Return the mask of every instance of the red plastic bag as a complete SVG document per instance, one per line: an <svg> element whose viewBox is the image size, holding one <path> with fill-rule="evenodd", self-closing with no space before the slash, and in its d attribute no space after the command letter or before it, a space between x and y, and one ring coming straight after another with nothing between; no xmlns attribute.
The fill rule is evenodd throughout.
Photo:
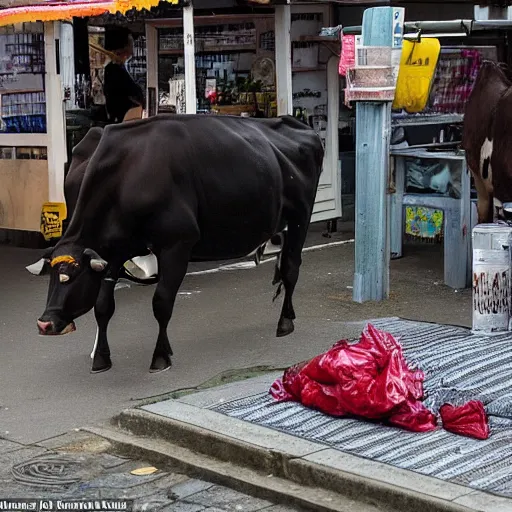
<svg viewBox="0 0 512 512"><path fill-rule="evenodd" d="M488 439L490 432L487 415L484 409L483 403L479 401L470 401L464 405L457 407L450 404L444 404L440 409L440 414L443 424L444 429L450 432L457 434L482 440Z"/></svg>
<svg viewBox="0 0 512 512"><path fill-rule="evenodd" d="M398 410L393 413L387 421L390 425L403 428L403 429L415 432L427 432L433 430L437 427L437 416L427 409L422 402L417 401L415 402L408 402L398 408Z"/></svg>
<svg viewBox="0 0 512 512"><path fill-rule="evenodd" d="M437 417L422 404L424 373L410 369L404 356L400 345L392 335L368 325L357 344L351 345L346 341L339 341L328 351L308 361L300 363L286 370L282 378L275 381L269 392L278 401L295 401L333 416L353 416L382 421L390 425L416 432L427 432L437 428ZM472 401L458 408L448 404L441 406L440 413L444 428L453 433L485 440L490 436L488 421L482 402Z"/></svg>
<svg viewBox="0 0 512 512"><path fill-rule="evenodd" d="M328 352L286 370L282 380L275 381L269 393L278 401L295 400L306 406L334 416L356 416L376 420L387 420L393 424L411 430L424 432L436 428L436 418L419 401L423 396L423 386L424 374L420 371L410 371L400 345L391 334L379 330L369 324L357 344L351 345L346 341L337 342Z"/></svg>

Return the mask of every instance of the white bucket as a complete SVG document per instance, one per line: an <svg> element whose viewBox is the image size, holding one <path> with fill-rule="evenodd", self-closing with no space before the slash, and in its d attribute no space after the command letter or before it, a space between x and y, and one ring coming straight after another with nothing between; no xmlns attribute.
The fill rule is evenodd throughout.
<svg viewBox="0 0 512 512"><path fill-rule="evenodd" d="M511 266L510 245L512 241L512 228L506 225L496 224L479 224L472 231L473 249L473 300L472 327L474 332L487 334L508 331L511 326Z"/></svg>

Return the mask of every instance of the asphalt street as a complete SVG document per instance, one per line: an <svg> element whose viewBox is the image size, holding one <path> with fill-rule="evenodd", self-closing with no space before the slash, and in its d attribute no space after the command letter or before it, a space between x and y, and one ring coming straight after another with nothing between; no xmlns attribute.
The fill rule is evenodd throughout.
<svg viewBox="0 0 512 512"><path fill-rule="evenodd" d="M363 321L370 318L393 316L464 325L470 325L471 290L455 291L444 286L442 280L442 248L432 245L406 246L406 257L392 262L391 299L381 303L356 304L351 302L354 246L351 242L305 253L303 266L295 297L296 331L289 337L277 339L275 333L282 299L273 303L273 264L265 263L256 268L187 275L179 294L169 332L174 354L172 370L159 374L149 374L149 367L158 329L151 310L152 287L134 287L118 289L116 293L117 309L108 331L114 366L108 373L90 375L90 354L95 334L95 324L92 312L77 320L77 332L64 337L38 337L36 329L36 320L44 309L47 290L47 278L31 276L24 268L39 257L39 251L0 247L1 300L0 305L0 437L24 443L35 442L107 419L119 411L137 404L138 400L201 384L222 372L265 365L283 367L311 357L325 350L340 338L357 336ZM323 242L339 242L350 238L350 234L342 233L331 239L322 238ZM191 265L190 272L203 271L214 267Z"/></svg>

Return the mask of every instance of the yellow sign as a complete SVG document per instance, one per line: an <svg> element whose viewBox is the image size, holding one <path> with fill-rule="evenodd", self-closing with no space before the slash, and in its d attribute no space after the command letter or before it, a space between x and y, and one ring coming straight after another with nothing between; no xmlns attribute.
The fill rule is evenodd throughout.
<svg viewBox="0 0 512 512"><path fill-rule="evenodd" d="M441 47L438 39L423 37L420 42L415 42L404 40L393 108L396 109L404 109L409 113L417 113L422 111L426 107L432 84L434 78Z"/></svg>
<svg viewBox="0 0 512 512"><path fill-rule="evenodd" d="M49 202L43 204L41 214L41 223L40 230L46 241L48 241L53 238L58 238L62 236L63 228L63 222L66 218L67 214L66 203L59 203Z"/></svg>

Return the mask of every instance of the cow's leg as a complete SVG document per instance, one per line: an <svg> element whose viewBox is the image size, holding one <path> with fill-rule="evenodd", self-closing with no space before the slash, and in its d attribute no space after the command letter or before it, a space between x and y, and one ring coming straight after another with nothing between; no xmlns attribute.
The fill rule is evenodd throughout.
<svg viewBox="0 0 512 512"><path fill-rule="evenodd" d="M298 280L299 271L302 261L302 251L306 238L309 222L309 215L305 215L298 221L295 219L290 221L288 225L288 230L285 237L283 249L278 266L274 282L280 277L285 289L285 295L282 310L277 329L277 337L282 337L291 334L294 330L294 323L293 321L296 317L292 300L295 287Z"/></svg>
<svg viewBox="0 0 512 512"><path fill-rule="evenodd" d="M166 370L171 367L171 357L173 354L168 337L167 328L171 318L174 305L179 288L186 274L188 264L190 257L190 246L183 243L178 243L170 249L162 250L158 256L158 264L160 271L160 279L153 298L153 307L154 315L159 325L159 331L150 369L152 373Z"/></svg>
<svg viewBox="0 0 512 512"><path fill-rule="evenodd" d="M496 220L500 221L504 220L504 213L503 204L500 200L493 196L493 221Z"/></svg>
<svg viewBox="0 0 512 512"><path fill-rule="evenodd" d="M486 138L480 151L480 168L478 173L473 173L475 186L477 193L477 198L478 224L487 223L492 223L494 220L494 206L492 184L492 167L491 163L493 150L493 142Z"/></svg>
<svg viewBox="0 0 512 512"><path fill-rule="evenodd" d="M97 324L97 331L95 343L92 353L91 352L92 364L91 373L99 373L109 370L112 366L110 355L110 351L107 338L107 330L109 322L114 314L115 310L115 303L114 292L117 279L110 277L102 281L100 291L95 305L94 312Z"/></svg>

